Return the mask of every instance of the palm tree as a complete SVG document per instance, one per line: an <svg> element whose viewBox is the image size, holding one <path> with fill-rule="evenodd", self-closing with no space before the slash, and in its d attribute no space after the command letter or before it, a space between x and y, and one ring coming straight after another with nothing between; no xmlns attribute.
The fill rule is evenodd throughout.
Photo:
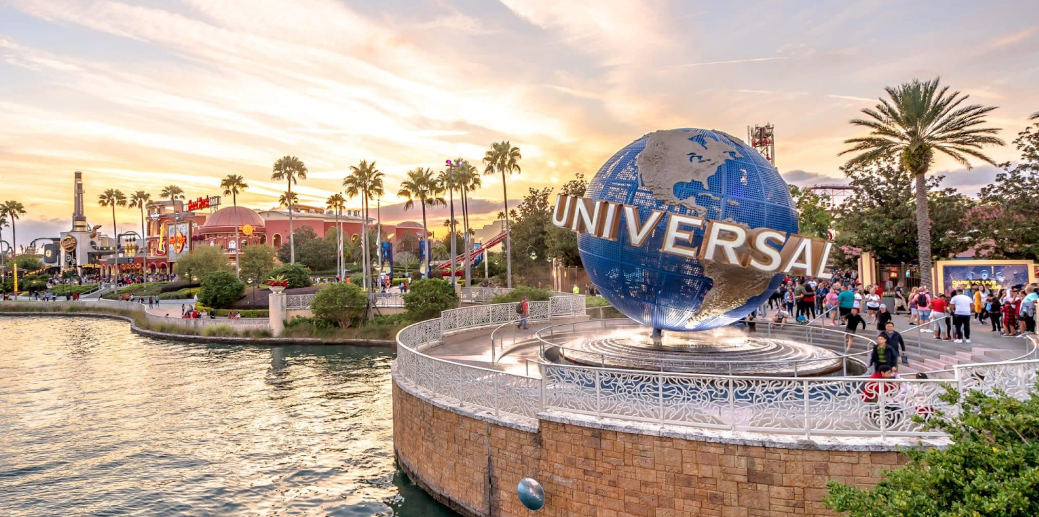
<svg viewBox="0 0 1039 517"><path fill-rule="evenodd" d="M116 227L115 208L117 206L125 207L127 204L127 199L125 195L121 190L115 189L107 189L104 193L99 196L99 205L103 207L111 207L113 220L113 236L116 240L116 248L118 248L118 232Z"/></svg>
<svg viewBox="0 0 1039 517"><path fill-rule="evenodd" d="M177 220L176 200L185 198L183 189L176 185L167 185L160 193L160 197L166 199L166 198L170 199L172 208L174 213L174 219Z"/></svg>
<svg viewBox="0 0 1039 517"><path fill-rule="evenodd" d="M12 230L12 241L11 246L12 260L16 259L17 255L16 221L22 215L26 215L26 210L21 202L14 200L9 200L0 205L0 215L4 215L10 223Z"/></svg>
<svg viewBox="0 0 1039 517"><path fill-rule="evenodd" d="M220 185L223 189L223 194L232 196L234 211L235 237L235 258L236 276L240 278L239 247L240 249L239 234L239 224L237 214L237 203L236 196L250 186L244 182L244 176L233 174L229 174L222 180Z"/></svg>
<svg viewBox="0 0 1039 517"><path fill-rule="evenodd" d="M279 195L278 206L282 206L289 207L298 204L298 197L297 193L291 192L286 192Z"/></svg>
<svg viewBox="0 0 1039 517"><path fill-rule="evenodd" d="M449 214L449 218L444 224L450 228L449 233L453 235L457 221L455 218L453 195L454 191L459 189L458 176L455 171L460 168L464 161L460 159L456 160L448 160L446 169L439 173L437 181L448 193L448 202L450 207ZM450 241L450 266L449 264L452 285L455 285L455 278L457 262L456 239L452 238Z"/></svg>
<svg viewBox="0 0 1039 517"><path fill-rule="evenodd" d="M308 171L304 163L296 157L286 155L275 162L272 173L271 180L286 180L288 184L287 199L290 203L284 206L287 206L290 225L290 263L294 264L294 234L292 208L296 203L297 198L293 195L291 186L299 180L305 180Z"/></svg>
<svg viewBox="0 0 1039 517"><path fill-rule="evenodd" d="M2 248L2 231L3 227L8 225L6 214L3 210L3 206L4 205L0 204L0 273L2 273L2 269L4 265L5 261L5 255Z"/></svg>
<svg viewBox="0 0 1039 517"><path fill-rule="evenodd" d="M996 135L998 128L982 127L986 122L984 116L996 108L974 104L960 107L969 96L956 91L949 93L949 86L940 86L938 78L924 82L918 80L885 89L891 100L881 99L875 108L861 110L870 118L850 120L851 124L871 129L869 136L847 139L845 143L854 145L840 154L859 153L847 162L846 167L868 163L879 158L897 158L903 167L915 176L917 212L918 248L922 285L930 290L933 286L930 224L925 177L930 168L936 151L946 154L967 168L971 167L968 156L996 165L992 159L980 151L984 145L1005 145Z"/></svg>
<svg viewBox="0 0 1039 517"><path fill-rule="evenodd" d="M150 194L142 190L138 190L131 195L129 206L131 208L139 208L141 217L141 237L144 238L146 237L145 225L143 211L147 207L151 206L151 198Z"/></svg>
<svg viewBox="0 0 1039 517"><path fill-rule="evenodd" d="M339 220L341 212L345 209L345 199L342 194L337 192L331 196L326 201L326 207L335 211L335 224L337 235L337 275L341 282L344 276L343 249L343 244L342 229Z"/></svg>
<svg viewBox="0 0 1039 517"><path fill-rule="evenodd" d="M401 183L398 195L407 199L404 205L404 210L410 210L414 206L417 199L422 209L423 238L426 242L424 259L427 266L427 277L431 276L430 256L431 252L431 243L429 236L426 214L426 207L446 206L446 201L443 197L443 191L430 169L419 167L407 173L408 179Z"/></svg>
<svg viewBox="0 0 1039 517"><path fill-rule="evenodd" d="M506 173L520 173L521 169L518 162L522 158L520 149L511 145L509 141L493 143L483 159L485 166L484 175L499 173L502 175L503 185L504 204L506 215L505 220L507 272L507 287L511 288L512 284L511 269L511 258L512 252L510 226L508 214L508 203Z"/></svg>
<svg viewBox="0 0 1039 517"><path fill-rule="evenodd" d="M383 179L384 174L376 168L376 161L369 163L363 159L358 166L351 166L351 172L342 182L347 196L351 198L361 195L362 201L363 214L362 227L365 241L369 238L367 230L369 199L384 195ZM363 255L365 270L366 286L370 286L369 291L369 302L375 291L370 277L371 261L368 242L363 242ZM369 310L369 319L374 321L374 312Z"/></svg>

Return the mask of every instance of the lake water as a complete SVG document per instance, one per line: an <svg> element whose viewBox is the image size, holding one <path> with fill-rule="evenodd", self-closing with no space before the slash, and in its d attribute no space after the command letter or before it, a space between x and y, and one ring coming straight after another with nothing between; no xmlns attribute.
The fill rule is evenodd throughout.
<svg viewBox="0 0 1039 517"><path fill-rule="evenodd" d="M448 516L455 515L431 499L396 468L393 457L390 367L393 355L386 349L351 347L260 347L192 344L146 338L131 333L126 322L84 318L0 318L0 516L168 516L195 515Z"/></svg>

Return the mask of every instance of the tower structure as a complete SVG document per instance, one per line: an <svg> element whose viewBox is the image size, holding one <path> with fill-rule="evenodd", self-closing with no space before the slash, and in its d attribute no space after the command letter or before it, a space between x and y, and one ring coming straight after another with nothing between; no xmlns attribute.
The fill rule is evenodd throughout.
<svg viewBox="0 0 1039 517"><path fill-rule="evenodd" d="M748 126L748 143L754 148L774 166L776 166L775 159L774 126L770 122L765 125Z"/></svg>
<svg viewBox="0 0 1039 517"><path fill-rule="evenodd" d="M76 232L83 231L89 231L86 218L84 212L83 187L82 178L82 172L76 170L74 182L74 208L72 226L72 231Z"/></svg>

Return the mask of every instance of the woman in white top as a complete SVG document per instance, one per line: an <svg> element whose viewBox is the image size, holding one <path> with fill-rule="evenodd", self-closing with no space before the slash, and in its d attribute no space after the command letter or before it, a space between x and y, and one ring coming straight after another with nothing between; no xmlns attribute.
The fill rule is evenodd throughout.
<svg viewBox="0 0 1039 517"><path fill-rule="evenodd" d="M854 297L853 306L854 309L859 309L860 313L861 313L863 297L862 290L857 288L854 293Z"/></svg>
<svg viewBox="0 0 1039 517"><path fill-rule="evenodd" d="M881 298L880 296L876 294L876 290L871 288L867 290L867 294L865 297L866 306L869 318L869 324L875 323L877 314L879 310Z"/></svg>

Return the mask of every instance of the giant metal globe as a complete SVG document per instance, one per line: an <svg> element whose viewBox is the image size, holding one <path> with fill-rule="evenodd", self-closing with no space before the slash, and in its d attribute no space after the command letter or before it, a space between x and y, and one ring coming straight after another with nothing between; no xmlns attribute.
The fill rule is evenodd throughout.
<svg viewBox="0 0 1039 517"><path fill-rule="evenodd" d="M740 140L722 132L697 129L679 129L653 132L624 147L605 163L590 182L585 197L637 206L642 221L655 209L709 219L731 221L753 228L767 227L789 234L798 232L797 214L786 184L774 167L760 154ZM745 316L766 301L770 293L777 288L784 275L693 259L661 252L667 218L663 218L643 247L632 247L623 225L615 242L582 233L578 235L579 252L592 283L613 306L632 319L658 329L681 331L705 330L727 325ZM693 244L699 246L703 231L696 231Z"/></svg>

